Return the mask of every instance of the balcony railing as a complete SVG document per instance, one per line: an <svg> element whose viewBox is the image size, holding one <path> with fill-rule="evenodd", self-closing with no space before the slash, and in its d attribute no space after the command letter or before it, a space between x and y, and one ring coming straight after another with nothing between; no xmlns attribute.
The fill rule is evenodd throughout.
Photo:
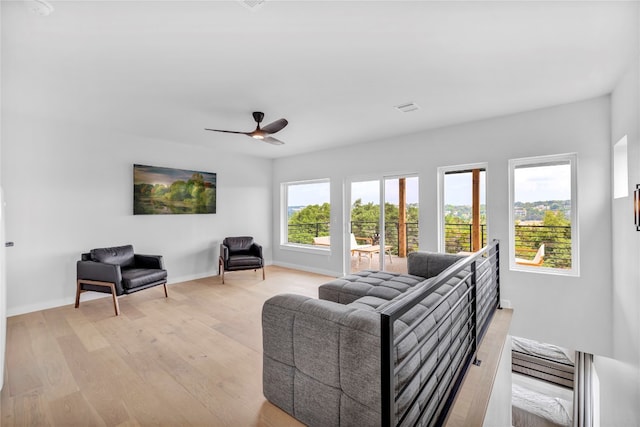
<svg viewBox="0 0 640 427"><path fill-rule="evenodd" d="M515 257L527 259L533 259L540 246L545 245L544 267L570 269L572 260L571 251L571 226L515 225ZM472 224L445 224L445 251L449 253L468 252L472 251L471 240ZM324 222L303 224L288 224L288 243L313 244L313 237L329 236L329 222ZM351 232L358 237L371 238L374 243L378 243L380 235L378 222L367 222L351 221ZM398 255L399 251L398 240L399 222L386 222L385 227L385 234L386 244L392 246L392 254ZM418 243L419 226L417 222L406 223L406 254L418 250ZM481 245L486 247L487 241L486 225L480 225L481 238Z"/></svg>
<svg viewBox="0 0 640 427"><path fill-rule="evenodd" d="M545 253L543 267L566 269L572 268L571 237L571 226L565 226L525 225L515 225L515 256L519 258L532 259L535 255L541 245L545 245L544 251Z"/></svg>
<svg viewBox="0 0 640 427"><path fill-rule="evenodd" d="M313 244L313 237L329 236L329 222L321 222L323 223L288 224L288 243ZM369 222L351 221L351 228L352 232L356 237L369 238L376 244L379 243L380 233L378 222ZM391 253L396 256L399 252L398 236L400 227L398 222L387 222L385 225L385 236L386 244L392 246ZM406 233L406 253L412 252L418 250L418 233L419 229L417 221L410 223L405 223Z"/></svg>
<svg viewBox="0 0 640 427"><path fill-rule="evenodd" d="M524 225L515 225L515 258L533 259L540 246L545 244L545 256L542 266L552 268L570 269L572 260L571 251L571 226ZM463 251L471 251L471 224L445 224L445 249L447 253L457 253ZM480 228L482 245L486 245L486 225L482 224Z"/></svg>
<svg viewBox="0 0 640 427"><path fill-rule="evenodd" d="M471 239L472 231L472 224L445 224L445 252L450 253L457 253L463 251L468 252L472 252L472 243ZM486 227L485 223L480 225L481 239L481 246L484 247L487 243Z"/></svg>

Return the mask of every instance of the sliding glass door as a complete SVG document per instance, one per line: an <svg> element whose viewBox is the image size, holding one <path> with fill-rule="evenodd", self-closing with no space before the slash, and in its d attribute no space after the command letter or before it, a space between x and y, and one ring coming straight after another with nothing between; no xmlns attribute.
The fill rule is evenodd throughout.
<svg viewBox="0 0 640 427"><path fill-rule="evenodd" d="M406 274L406 258L407 254L418 249L418 176L394 176L362 180L351 180L349 188L349 213L346 240L346 272L353 272L369 269L401 272Z"/></svg>

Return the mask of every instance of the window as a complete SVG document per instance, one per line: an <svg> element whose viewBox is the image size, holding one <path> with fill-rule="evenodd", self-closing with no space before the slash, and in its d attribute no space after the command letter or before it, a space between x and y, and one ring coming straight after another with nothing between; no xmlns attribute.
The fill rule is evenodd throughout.
<svg viewBox="0 0 640 427"><path fill-rule="evenodd" d="M614 154L613 158L614 162L614 198L623 198L628 196L628 166L627 143L627 135L626 135L618 141L614 146Z"/></svg>
<svg viewBox="0 0 640 427"><path fill-rule="evenodd" d="M510 180L510 264L511 269L571 275L579 275L578 265L576 167L577 158L575 154L566 154L531 158L509 160Z"/></svg>
<svg viewBox="0 0 640 427"><path fill-rule="evenodd" d="M328 179L288 183L282 184L283 202L282 218L284 218L282 244L303 245L314 245L314 238L325 237L324 239L315 239L316 246L326 249L329 245L330 213L330 183Z"/></svg>
<svg viewBox="0 0 640 427"><path fill-rule="evenodd" d="M477 251L487 244L486 201L486 164L468 165L439 168L440 192L439 190L440 204L439 216L440 220L440 251L448 253L471 252Z"/></svg>

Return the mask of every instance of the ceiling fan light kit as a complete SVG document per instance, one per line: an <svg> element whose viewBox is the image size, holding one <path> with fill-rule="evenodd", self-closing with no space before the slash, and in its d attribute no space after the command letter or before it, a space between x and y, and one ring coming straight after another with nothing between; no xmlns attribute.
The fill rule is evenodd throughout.
<svg viewBox="0 0 640 427"><path fill-rule="evenodd" d="M264 117L264 112L253 112L252 115L257 124L256 129L250 132L233 131L227 130L205 128L205 130L219 132L228 133L241 134L276 145L281 145L285 143L271 136L270 135L278 132L288 125L288 121L283 118L275 121L261 128L260 125Z"/></svg>
<svg viewBox="0 0 640 427"><path fill-rule="evenodd" d="M39 16L49 16L54 11L54 7L46 0L25 0L25 3L31 12Z"/></svg>

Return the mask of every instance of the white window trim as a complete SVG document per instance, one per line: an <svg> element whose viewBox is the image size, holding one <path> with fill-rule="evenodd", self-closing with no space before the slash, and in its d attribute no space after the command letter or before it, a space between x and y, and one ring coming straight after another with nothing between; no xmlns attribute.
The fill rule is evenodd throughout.
<svg viewBox="0 0 640 427"><path fill-rule="evenodd" d="M437 193L438 241L438 251L442 253L446 252L445 229L444 198L444 178L446 173L460 171L475 169L483 169L485 173L485 196L489 195L489 177L488 162L483 162L481 163L477 163L458 165L438 167L437 172L437 182L438 188ZM487 242L490 242L489 209L488 197L485 201L485 209L487 214L486 221L486 225Z"/></svg>
<svg viewBox="0 0 640 427"><path fill-rule="evenodd" d="M565 154L551 155L514 159L509 159L509 266L510 270L515 271L530 272L542 274L548 274L579 277L579 246L578 200L577 161L577 153L567 153ZM571 183L571 213L570 217L571 225L571 252L572 256L571 269L564 269L544 267L527 266L521 265L515 263L515 222L513 206L515 202L514 191L514 171L517 166L525 165L551 163L560 161L569 161L571 172L570 171Z"/></svg>
<svg viewBox="0 0 640 427"><path fill-rule="evenodd" d="M628 171L628 139L626 134L615 143L612 152L613 188L613 199L625 198L629 196Z"/></svg>
<svg viewBox="0 0 640 427"><path fill-rule="evenodd" d="M323 255L331 255L331 247L326 247L295 243L288 243L288 192L287 190L289 186L294 185L321 183L331 183L329 178L318 179L283 182L280 186L280 198L281 202L280 209L280 218L281 222L280 231L280 248L284 250L288 250L292 251Z"/></svg>

